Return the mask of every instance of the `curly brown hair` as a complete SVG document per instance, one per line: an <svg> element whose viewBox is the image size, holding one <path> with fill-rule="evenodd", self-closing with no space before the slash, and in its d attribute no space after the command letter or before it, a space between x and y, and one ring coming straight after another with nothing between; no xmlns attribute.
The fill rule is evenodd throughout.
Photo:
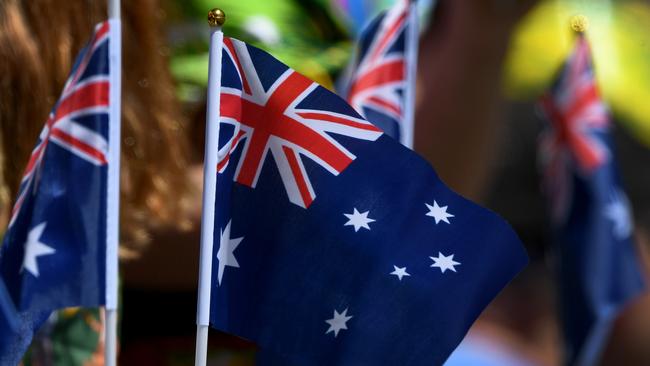
<svg viewBox="0 0 650 366"><path fill-rule="evenodd" d="M121 219L121 253L124 258L137 255L148 241L150 229L163 225L190 225L184 217L188 185L186 181L187 149L185 126L167 63L167 49L162 41L160 26L162 14L156 0L143 0L135 2L123 2L123 65ZM4 221L16 195L23 170L50 109L57 99L77 54L92 32L94 24L106 18L106 8L104 2L84 0L75 1L42 0L37 2L17 0L0 1L0 118L1 183L0 203Z"/></svg>

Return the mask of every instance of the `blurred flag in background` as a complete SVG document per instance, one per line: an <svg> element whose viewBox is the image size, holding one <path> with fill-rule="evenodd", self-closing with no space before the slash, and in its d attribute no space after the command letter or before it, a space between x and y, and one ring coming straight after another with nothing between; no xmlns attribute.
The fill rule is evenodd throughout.
<svg viewBox="0 0 650 366"><path fill-rule="evenodd" d="M350 73L344 93L351 106L366 119L409 148L413 148L415 85L415 79L417 63L417 44L418 40L417 19L416 9L409 0L400 0L389 10L381 13L364 29L357 44L355 57L350 68Z"/></svg>
<svg viewBox="0 0 650 366"><path fill-rule="evenodd" d="M394 6L403 0L329 0L333 7L348 26L352 35L356 36L362 33L370 20L371 20L383 11L388 9L392 6ZM428 23L427 19L438 0L417 0L418 14L422 14L422 20L425 25Z"/></svg>
<svg viewBox="0 0 650 366"><path fill-rule="evenodd" d="M119 21L112 20L98 24L90 42L78 56L59 100L51 111L27 165L0 252L0 273L19 315L18 331L1 334L0 344L5 347L0 354L0 365L14 365L18 363L31 341L34 334L53 311L60 308L77 306L96 307L106 303L107 276L106 272L107 228L107 201L109 153L109 124L117 120L109 104L112 76L116 71L110 66L109 55L113 50L109 48L115 32L119 31ZM119 140L110 145L119 147Z"/></svg>
<svg viewBox="0 0 650 366"><path fill-rule="evenodd" d="M605 103L601 100L593 69L590 48L586 38L581 34L557 81L549 92L542 97L541 106L550 124L540 140L540 155L544 170L544 186L551 211L551 223L559 257L559 287L561 292L562 312L569 364L586 365L598 364L598 356L607 337L612 322L620 309L642 289L642 279L633 241L633 222L628 201L620 182L610 130L612 126Z"/></svg>

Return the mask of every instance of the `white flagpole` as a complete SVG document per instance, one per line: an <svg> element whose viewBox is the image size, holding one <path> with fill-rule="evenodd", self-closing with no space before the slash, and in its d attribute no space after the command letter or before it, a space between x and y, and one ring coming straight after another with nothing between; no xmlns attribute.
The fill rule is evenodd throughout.
<svg viewBox="0 0 650 366"><path fill-rule="evenodd" d="M107 199L106 252L106 293L105 316L105 366L116 366L117 360L118 276L119 259L118 254L119 243L120 175L121 116L121 76L122 72L121 47L121 23L120 0L108 0L109 38L109 70L110 74L109 115L109 153Z"/></svg>
<svg viewBox="0 0 650 366"><path fill-rule="evenodd" d="M419 21L416 1L409 1L409 16L406 43L406 65L407 69L406 73L405 102L404 129L404 143L408 148L413 149L414 145L415 112L416 92L417 65L419 41Z"/></svg>
<svg viewBox="0 0 650 366"><path fill-rule="evenodd" d="M207 361L207 350L210 313L210 305L213 249L217 179L218 148L222 59L223 35L221 28L225 21L225 13L219 9L212 9L208 14L208 21L211 28L209 52L209 67L207 101L206 132L202 210L200 259L197 307L197 328L196 343L195 366L205 366Z"/></svg>

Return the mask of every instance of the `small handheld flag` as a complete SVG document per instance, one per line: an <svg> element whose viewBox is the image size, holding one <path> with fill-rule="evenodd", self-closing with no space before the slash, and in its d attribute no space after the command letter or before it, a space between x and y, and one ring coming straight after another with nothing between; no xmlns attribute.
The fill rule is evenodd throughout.
<svg viewBox="0 0 650 366"><path fill-rule="evenodd" d="M559 254L560 290L568 364L597 365L599 354L608 335L611 323L622 306L639 293L642 287L642 277L632 241L633 226L629 204L620 182L610 133L611 121L605 104L600 97L593 69L589 44L584 36L580 34L572 55L567 61L555 85L541 100L541 105L550 123L540 142L540 154L544 169L544 186L551 211L551 220L555 243Z"/></svg>
<svg viewBox="0 0 650 366"><path fill-rule="evenodd" d="M345 101L260 50L235 39L225 38L222 59L218 169L210 322L213 327L255 341L262 349L293 364L312 365L442 364L485 306L527 263L526 255L512 229L499 218L448 190L425 161L357 114Z"/></svg>
<svg viewBox="0 0 650 366"><path fill-rule="evenodd" d="M398 140L409 148L413 148L415 88L415 76L417 67L418 45L417 7L414 1L398 0L392 8L379 14L362 32L358 44L357 54L351 68L351 75L345 92L347 101L366 119L382 129L388 135Z"/></svg>
<svg viewBox="0 0 650 366"><path fill-rule="evenodd" d="M20 331L7 333L0 342L6 345L8 352L0 354L0 364L17 364L36 331L53 310L74 306L95 307L115 301L107 297L107 290L116 286L116 273L107 275L108 252L117 253L116 243L110 244L106 238L117 233L108 233L108 227L117 220L117 211L109 212L108 192L120 189L111 185L109 177L115 149L119 149L119 140L112 139L111 124L116 123L115 111L112 107L114 71L109 60L112 54L111 44L119 30L119 21L112 20L98 24L91 40L78 56L59 100L48 117L27 165L0 252L0 276L4 281L18 313Z"/></svg>

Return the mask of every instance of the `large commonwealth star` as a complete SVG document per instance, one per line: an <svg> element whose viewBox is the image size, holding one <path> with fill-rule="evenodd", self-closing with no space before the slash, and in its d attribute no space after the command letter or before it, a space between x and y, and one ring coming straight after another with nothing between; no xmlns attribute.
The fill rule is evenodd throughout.
<svg viewBox="0 0 650 366"><path fill-rule="evenodd" d="M239 264L233 253L235 249L239 246L244 237L232 239L230 237L231 225L232 221L229 221L225 229L221 233L219 249L217 253L217 258L219 262L218 269L218 279L219 285L221 284L225 268L227 266L239 268Z"/></svg>
<svg viewBox="0 0 650 366"><path fill-rule="evenodd" d="M46 227L46 222L44 222L32 228L28 234L27 240L25 244L25 251L21 270L26 270L31 273L35 277L39 277L40 274L37 261L38 257L54 254L55 250L41 242L40 239Z"/></svg>

